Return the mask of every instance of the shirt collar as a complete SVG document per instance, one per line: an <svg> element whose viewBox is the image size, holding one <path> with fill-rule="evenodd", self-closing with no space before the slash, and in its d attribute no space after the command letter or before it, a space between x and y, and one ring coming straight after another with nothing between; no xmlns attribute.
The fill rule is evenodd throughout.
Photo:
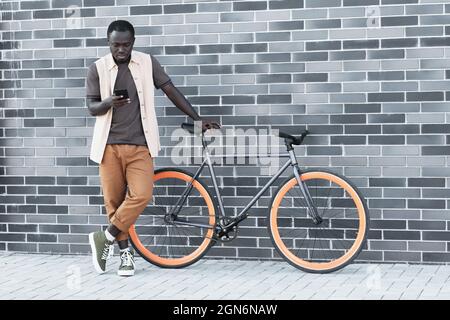
<svg viewBox="0 0 450 320"><path fill-rule="evenodd" d="M107 57L107 62L108 70L110 70L115 67L118 67L114 60L114 59L111 53L109 53ZM130 63L134 63L139 64L139 61L134 51L132 51L131 56Z"/></svg>

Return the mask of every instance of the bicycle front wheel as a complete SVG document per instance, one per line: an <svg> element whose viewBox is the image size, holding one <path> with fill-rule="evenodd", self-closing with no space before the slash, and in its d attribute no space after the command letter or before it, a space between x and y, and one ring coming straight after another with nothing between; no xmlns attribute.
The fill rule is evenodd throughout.
<svg viewBox="0 0 450 320"><path fill-rule="evenodd" d="M160 267L171 268L179 268L188 266L199 260L213 244L213 233L216 222L215 212L216 208L214 200L204 183L197 179L193 180L192 186L180 207L175 220L171 220L169 214L179 201L183 193L192 179L192 174L186 171L174 168L156 170L154 176L153 198L133 226L129 229L130 239L134 248L146 260Z"/></svg>
<svg viewBox="0 0 450 320"><path fill-rule="evenodd" d="M278 189L273 197L269 216L268 227L273 243L279 254L292 265L304 271L316 273L325 273L335 271L345 266L354 260L363 248L367 236L369 220L368 210L364 200L357 188L337 174L326 171L306 171L301 174L301 180L306 184L314 204L322 221L318 225L314 223L308 212L306 203L295 176L288 178Z"/></svg>

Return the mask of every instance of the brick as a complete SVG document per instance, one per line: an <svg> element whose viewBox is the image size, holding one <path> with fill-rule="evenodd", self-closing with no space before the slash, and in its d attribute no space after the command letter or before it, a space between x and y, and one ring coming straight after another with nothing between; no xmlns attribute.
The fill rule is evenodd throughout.
<svg viewBox="0 0 450 320"><path fill-rule="evenodd" d="M356 145L360 144L365 145L366 143L366 137L364 136L332 136L330 141L332 145L338 144L351 145Z"/></svg>
<svg viewBox="0 0 450 320"><path fill-rule="evenodd" d="M420 232L416 231L383 231L384 239L401 240L420 240Z"/></svg>
<svg viewBox="0 0 450 320"><path fill-rule="evenodd" d="M8 194L36 194L36 189L35 187L31 187L13 186L8 186L7 189Z"/></svg>
<svg viewBox="0 0 450 320"><path fill-rule="evenodd" d="M70 187L70 194L73 195L96 195L100 194L100 190L99 187Z"/></svg>
<svg viewBox="0 0 450 320"><path fill-rule="evenodd" d="M309 51L331 50L340 50L341 48L341 41L318 41L314 42L306 42L306 50Z"/></svg>
<svg viewBox="0 0 450 320"><path fill-rule="evenodd" d="M40 242L38 243L47 242L56 242L57 240L57 239L56 235L40 234L27 234L27 242Z"/></svg>
<svg viewBox="0 0 450 320"><path fill-rule="evenodd" d="M158 5L150 5L146 6L131 6L130 9L130 14L133 15L152 15L161 14L162 12L162 6Z"/></svg>
<svg viewBox="0 0 450 320"><path fill-rule="evenodd" d="M266 62L290 62L291 58L290 59L290 54L280 53L270 53L266 54L258 54L257 56L257 60L255 60L259 63Z"/></svg>
<svg viewBox="0 0 450 320"><path fill-rule="evenodd" d="M81 7L82 5L82 0L51 0L52 8L67 8L71 6L76 6Z"/></svg>
<svg viewBox="0 0 450 320"><path fill-rule="evenodd" d="M38 245L39 249L39 252L46 253L44 252L61 253L69 252L69 245L65 244L43 244L39 243Z"/></svg>
<svg viewBox="0 0 450 320"><path fill-rule="evenodd" d="M309 61L307 62L314 61L327 61L328 59L328 52L298 52L300 53L295 53L292 55L293 61ZM334 53L336 52L332 52L332 54Z"/></svg>
<svg viewBox="0 0 450 320"><path fill-rule="evenodd" d="M310 155L342 155L342 149L339 147L331 147L325 146L323 147L308 147L307 150L307 154Z"/></svg>
<svg viewBox="0 0 450 320"><path fill-rule="evenodd" d="M35 10L37 11L33 11L33 19L47 19L62 18L63 16L63 11L61 10Z"/></svg>
<svg viewBox="0 0 450 320"><path fill-rule="evenodd" d="M338 52L340 51L334 52L330 52L330 60L365 60L366 58L366 52L364 51L356 50L352 51L346 50L347 51Z"/></svg>
<svg viewBox="0 0 450 320"><path fill-rule="evenodd" d="M107 6L113 6L115 5L115 1L113 0L84 0L84 6L90 7Z"/></svg>
<svg viewBox="0 0 450 320"><path fill-rule="evenodd" d="M357 0L343 0L343 5L346 6L367 6L378 5L380 4L380 0L368 0L363 3Z"/></svg>
<svg viewBox="0 0 450 320"><path fill-rule="evenodd" d="M31 252L37 252L37 244L25 243L8 243L7 246L8 251Z"/></svg>
<svg viewBox="0 0 450 320"><path fill-rule="evenodd" d="M22 2L20 3L20 7L22 10L33 9L49 9L50 7L50 3L47 1L25 1L27 2Z"/></svg>
<svg viewBox="0 0 450 320"><path fill-rule="evenodd" d="M292 102L292 98L291 95L259 95L257 98L257 102L258 104L277 103L290 103Z"/></svg>
<svg viewBox="0 0 450 320"><path fill-rule="evenodd" d="M330 119L330 123L343 123L347 124L352 123L366 123L366 116L364 115L354 114L356 115L331 115Z"/></svg>
<svg viewBox="0 0 450 320"><path fill-rule="evenodd" d="M56 48L66 48L77 47L81 47L82 43L81 39L65 39L63 40L53 40L53 46Z"/></svg>
<svg viewBox="0 0 450 320"><path fill-rule="evenodd" d="M230 53L232 50L232 45L230 44L222 44L224 45L219 45L215 46L211 45L201 45L199 46L200 52L201 54L212 53ZM250 44L247 44L249 45L242 45L246 48L249 48L250 51L252 51L250 48L254 45ZM260 48L265 47L266 49L265 50L263 49L262 51L267 51L267 45L263 44L264 45L257 47ZM235 48L236 52L247 52L245 51L239 51L237 50L241 50L237 48L237 44ZM253 49L258 51L260 51L255 48Z"/></svg>
<svg viewBox="0 0 450 320"><path fill-rule="evenodd" d="M405 50L403 49L385 49L381 50L369 50L368 53L368 59L401 59L405 58Z"/></svg>
<svg viewBox="0 0 450 320"><path fill-rule="evenodd" d="M415 221L412 220L408 221L408 227L409 229L426 230L445 230L446 226L445 222L441 221Z"/></svg>
<svg viewBox="0 0 450 320"><path fill-rule="evenodd" d="M434 253L436 252L423 252L423 261L426 262L446 262L450 261L450 255L444 252Z"/></svg>
<svg viewBox="0 0 450 320"><path fill-rule="evenodd" d="M385 257L387 261L392 261L395 259L400 259L401 261L416 262L421 262L421 254L416 252L403 252L394 251L390 252L385 252Z"/></svg>
<svg viewBox="0 0 450 320"><path fill-rule="evenodd" d="M390 80L404 80L404 72L402 71L387 71L383 72L368 72L368 80L371 81Z"/></svg>
<svg viewBox="0 0 450 320"><path fill-rule="evenodd" d="M164 14L168 14L185 13L189 13L196 12L196 5L194 4L186 4L182 5L165 5L163 6Z"/></svg>
<svg viewBox="0 0 450 320"><path fill-rule="evenodd" d="M381 132L381 126L377 125L345 125L345 133L348 134L380 134Z"/></svg>
<svg viewBox="0 0 450 320"><path fill-rule="evenodd" d="M403 136L389 136L385 137L381 136L369 136L368 139L369 144L391 145L404 145L405 143L405 137Z"/></svg>
<svg viewBox="0 0 450 320"><path fill-rule="evenodd" d="M323 29L340 28L341 26L341 20L339 19L323 19L321 20L307 20L305 24L305 29Z"/></svg>
<svg viewBox="0 0 450 320"><path fill-rule="evenodd" d="M51 70L35 70L35 77L38 78L60 78L65 77L65 70L63 69L55 69Z"/></svg>
<svg viewBox="0 0 450 320"><path fill-rule="evenodd" d="M262 10L266 10L267 8L267 2L259 1L255 1L253 2L233 2L233 11L247 11Z"/></svg>
<svg viewBox="0 0 450 320"><path fill-rule="evenodd" d="M13 233L8 233L6 234L0 234L0 241L6 241L10 242L11 241L20 242L24 242L25 240L25 234Z"/></svg>
<svg viewBox="0 0 450 320"><path fill-rule="evenodd" d="M301 74L295 74L293 77L293 81L296 82L327 82L328 80L328 74L326 73L303 73Z"/></svg>
<svg viewBox="0 0 450 320"><path fill-rule="evenodd" d="M194 46L166 46L165 48L166 54L195 54L196 52L196 47Z"/></svg>
<svg viewBox="0 0 450 320"><path fill-rule="evenodd" d="M56 204L56 197L50 196L27 196L26 199L27 203L30 204Z"/></svg>
<svg viewBox="0 0 450 320"><path fill-rule="evenodd" d="M429 200L409 199L408 202L408 207L411 208L430 209L445 209L445 201L443 200Z"/></svg>
<svg viewBox="0 0 450 320"><path fill-rule="evenodd" d="M444 100L444 97L443 92L408 92L407 95L407 101L440 101Z"/></svg>
<svg viewBox="0 0 450 320"><path fill-rule="evenodd" d="M341 5L341 1L339 0L305 0L305 4L304 7L307 8L319 8L323 7L327 8L332 7L340 7Z"/></svg>
<svg viewBox="0 0 450 320"><path fill-rule="evenodd" d="M422 155L450 155L450 147L438 146L433 146L427 147L429 146L423 146L422 149Z"/></svg>
<svg viewBox="0 0 450 320"><path fill-rule="evenodd" d="M443 137L441 136L433 136L428 135L424 136L408 136L407 139L407 144L430 145L442 145L444 141Z"/></svg>
<svg viewBox="0 0 450 320"><path fill-rule="evenodd" d="M401 26L414 25L418 25L418 16L405 16L401 17L395 16L397 17L381 17L381 26ZM421 24L423 21L422 19Z"/></svg>
<svg viewBox="0 0 450 320"><path fill-rule="evenodd" d="M377 40L346 40L348 41L343 41L343 49L352 49L371 48L378 48L379 46L379 41Z"/></svg>
<svg viewBox="0 0 450 320"><path fill-rule="evenodd" d="M304 0L269 0L269 9L273 10L274 9L292 9L303 8L304 6Z"/></svg>
<svg viewBox="0 0 450 320"><path fill-rule="evenodd" d="M424 231L423 234L423 240L432 240L447 241L450 239L447 231Z"/></svg>
<svg viewBox="0 0 450 320"><path fill-rule="evenodd" d="M11 232L37 232L37 225L35 224L8 224L8 230Z"/></svg>
<svg viewBox="0 0 450 320"><path fill-rule="evenodd" d="M390 48L409 47L414 47L418 46L418 39L416 38L397 38L395 39L382 39L381 42L381 47L384 48Z"/></svg>

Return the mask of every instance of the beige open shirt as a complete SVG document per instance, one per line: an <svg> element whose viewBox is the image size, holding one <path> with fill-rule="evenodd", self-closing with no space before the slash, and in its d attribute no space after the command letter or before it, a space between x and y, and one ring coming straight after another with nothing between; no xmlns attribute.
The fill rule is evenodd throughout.
<svg viewBox="0 0 450 320"><path fill-rule="evenodd" d="M151 157L156 157L161 149L157 119L154 104L154 88L152 66L152 60L150 55L133 50L130 58L129 68L135 83L140 103L141 119L145 137ZM107 113L97 116L94 128L90 154L90 159L97 163L101 163L106 145L111 125L113 108L110 108ZM95 62L99 77L101 99L103 100L113 95L113 90L117 76L118 68L114 61L113 57L110 53Z"/></svg>

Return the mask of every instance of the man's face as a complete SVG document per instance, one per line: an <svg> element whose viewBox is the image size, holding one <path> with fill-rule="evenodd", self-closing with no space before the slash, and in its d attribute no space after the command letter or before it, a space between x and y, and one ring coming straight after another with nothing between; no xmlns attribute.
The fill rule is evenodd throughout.
<svg viewBox="0 0 450 320"><path fill-rule="evenodd" d="M127 61L131 54L134 43L135 40L130 31L113 31L109 36L108 42L110 47L110 50L113 56L118 63L123 63Z"/></svg>

